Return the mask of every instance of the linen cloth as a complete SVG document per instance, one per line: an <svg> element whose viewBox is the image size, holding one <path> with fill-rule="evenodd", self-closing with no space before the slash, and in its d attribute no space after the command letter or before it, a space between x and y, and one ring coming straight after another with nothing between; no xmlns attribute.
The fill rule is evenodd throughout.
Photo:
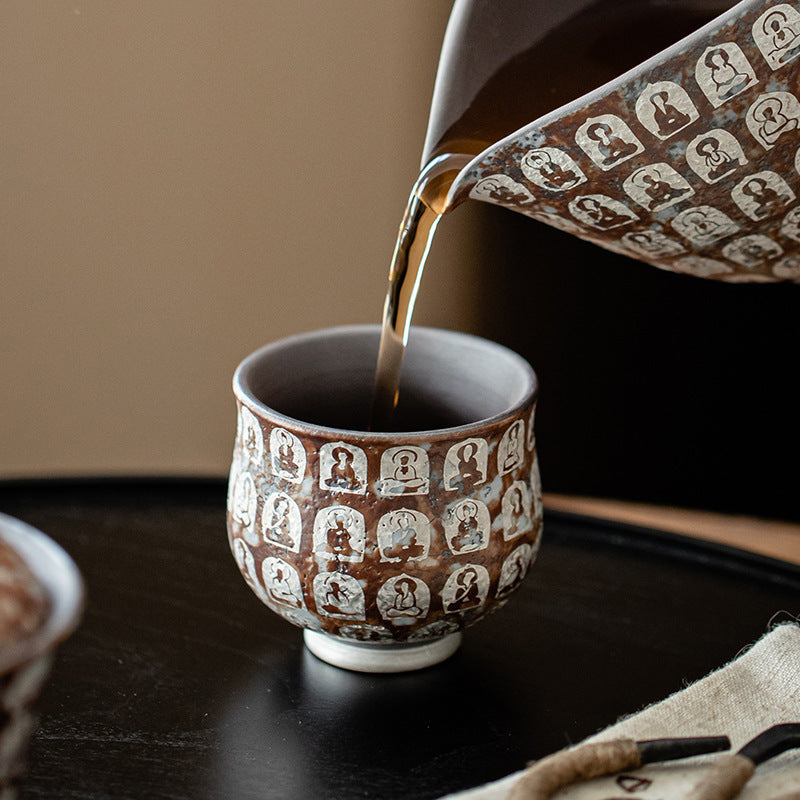
<svg viewBox="0 0 800 800"><path fill-rule="evenodd" d="M800 722L800 625L792 623L778 626L764 636L751 648L725 666L665 699L617 723L585 741L595 742L624 737L639 740L670 737L728 735L734 752L759 733L775 724ZM691 800L691 793L714 756L710 755L661 765L651 765L623 775L600 778L562 790L555 797L564 800ZM758 767L755 774L739 795L740 800L786 800L800 798L800 750L790 750ZM519 772L482 787L446 796L452 800L506 800Z"/></svg>

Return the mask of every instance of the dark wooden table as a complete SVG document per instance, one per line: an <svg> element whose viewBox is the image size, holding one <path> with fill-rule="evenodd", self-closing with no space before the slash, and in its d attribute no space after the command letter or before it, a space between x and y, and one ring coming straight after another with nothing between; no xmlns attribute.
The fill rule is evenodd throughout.
<svg viewBox="0 0 800 800"><path fill-rule="evenodd" d="M546 515L545 543L530 576L508 606L467 633L462 650L447 663L415 674L373 677L345 672L318 661L302 648L300 633L264 608L243 582L228 551L224 521L225 486L222 481L0 482L0 509L43 529L70 552L86 577L90 602L82 627L61 649L41 706L41 723L32 743L23 797L158 800L325 798L432 798L503 776L531 759L580 739L695 680L731 658L775 623L800 610L800 567L678 536L556 513Z"/></svg>

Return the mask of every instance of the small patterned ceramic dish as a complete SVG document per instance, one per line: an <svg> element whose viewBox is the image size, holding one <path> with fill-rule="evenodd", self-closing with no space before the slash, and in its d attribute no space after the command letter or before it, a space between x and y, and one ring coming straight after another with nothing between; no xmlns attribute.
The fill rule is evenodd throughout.
<svg viewBox="0 0 800 800"><path fill-rule="evenodd" d="M25 749L35 723L32 705L47 677L56 645L71 634L77 625L82 611L84 594L83 583L76 566L65 552L46 535L19 520L0 514L0 800L10 800L16 796L15 786L23 771Z"/></svg>

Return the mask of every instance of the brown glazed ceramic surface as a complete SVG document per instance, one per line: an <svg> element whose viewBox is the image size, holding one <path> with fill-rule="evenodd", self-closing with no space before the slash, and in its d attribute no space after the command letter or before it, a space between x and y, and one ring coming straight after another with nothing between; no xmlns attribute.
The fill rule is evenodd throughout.
<svg viewBox="0 0 800 800"><path fill-rule="evenodd" d="M230 546L245 580L267 606L297 626L361 642L422 642L462 629L505 602L527 572L539 546L542 523L541 492L533 427L536 378L522 359L514 355L530 374L530 390L514 406L488 420L425 433L380 433L350 432L304 424L277 413L248 395L236 377L238 424L229 488L228 519ZM478 342L510 354L504 348L456 333L429 332Z"/></svg>
<svg viewBox="0 0 800 800"><path fill-rule="evenodd" d="M502 205L610 249L668 270L734 282L800 281L800 85L800 4L746 0L695 33L607 85L537 120L481 154L461 173L451 189L452 203L471 198Z"/></svg>

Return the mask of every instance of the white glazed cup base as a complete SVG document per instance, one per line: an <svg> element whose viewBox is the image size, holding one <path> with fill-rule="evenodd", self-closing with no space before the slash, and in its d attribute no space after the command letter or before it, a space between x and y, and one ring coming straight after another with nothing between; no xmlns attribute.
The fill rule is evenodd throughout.
<svg viewBox="0 0 800 800"><path fill-rule="evenodd" d="M338 667L353 671L369 673L397 673L418 670L440 663L454 654L461 644L462 636L460 632L450 634L430 642L411 644L383 645L344 641L321 633L305 630L303 635L305 644L309 651L321 660Z"/></svg>

